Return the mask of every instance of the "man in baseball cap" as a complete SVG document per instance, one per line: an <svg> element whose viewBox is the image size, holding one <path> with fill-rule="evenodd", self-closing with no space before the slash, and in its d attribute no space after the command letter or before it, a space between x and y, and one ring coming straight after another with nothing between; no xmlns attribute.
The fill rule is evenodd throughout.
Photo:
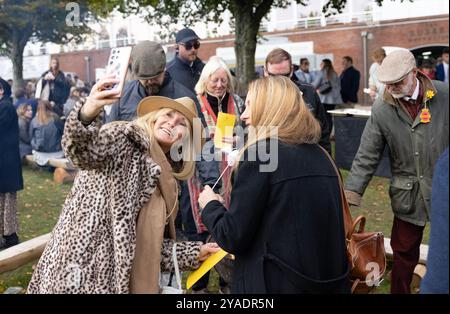
<svg viewBox="0 0 450 314"><path fill-rule="evenodd" d="M393 252L393 262L391 280L391 293L408 294L415 266L419 263L420 249L424 228L431 215L431 185L434 166L437 159L449 145L448 125L449 119L449 86L440 82L431 80L417 69L414 55L406 49L390 52L383 61L377 72L378 80L386 85L383 97L376 99L362 136L361 142L345 186L347 199L350 204L359 206L365 190L377 168L386 146L388 147L392 174L389 192L394 218L391 236L391 245Z"/></svg>
<svg viewBox="0 0 450 314"><path fill-rule="evenodd" d="M198 53L200 46L199 36L190 28L184 28L177 33L175 40L176 42L175 47L177 52L175 57L167 66L167 70L173 78L194 92L195 92L195 86L199 79L204 66L204 64L198 57Z"/></svg>

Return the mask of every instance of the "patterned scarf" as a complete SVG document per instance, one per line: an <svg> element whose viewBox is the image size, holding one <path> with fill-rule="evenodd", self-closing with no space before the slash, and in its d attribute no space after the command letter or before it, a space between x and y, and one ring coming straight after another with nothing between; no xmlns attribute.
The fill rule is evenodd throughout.
<svg viewBox="0 0 450 314"><path fill-rule="evenodd" d="M198 201L199 195L203 189L203 185L199 177L198 171L196 170L194 175L188 182L188 183L192 212L197 230L197 233L202 233L207 230L206 226L202 223ZM210 137L210 139L213 139L217 121L217 117L207 99L206 95L199 95L198 98L201 106L201 110L206 122ZM227 113L236 115L239 111L235 104L233 96L229 93L227 108ZM230 180L231 170L229 167L225 172L222 178L222 191L231 191L228 187ZM226 155L222 153L222 160L220 163L220 173L223 172L227 165L227 160ZM221 194L224 198L226 207L228 208L230 200L229 192L227 193L222 192ZM220 100L219 102L219 112L221 111Z"/></svg>

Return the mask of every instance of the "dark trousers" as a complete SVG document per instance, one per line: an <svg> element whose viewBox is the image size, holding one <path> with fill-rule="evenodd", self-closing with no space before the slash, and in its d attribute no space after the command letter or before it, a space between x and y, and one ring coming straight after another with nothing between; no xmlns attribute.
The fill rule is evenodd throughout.
<svg viewBox="0 0 450 314"><path fill-rule="evenodd" d="M422 239L424 227L419 226L406 222L394 217L391 238L391 245L393 252L393 263L391 277L391 294L410 294L411 290L410 287L414 270L419 261L420 253L420 246Z"/></svg>

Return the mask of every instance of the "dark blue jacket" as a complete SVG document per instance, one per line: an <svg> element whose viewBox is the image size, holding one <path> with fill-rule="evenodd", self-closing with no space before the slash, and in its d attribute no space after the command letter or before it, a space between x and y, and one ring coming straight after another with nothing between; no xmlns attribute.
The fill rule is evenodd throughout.
<svg viewBox="0 0 450 314"><path fill-rule="evenodd" d="M342 72L340 76L341 84L341 96L344 103L350 102L353 103L358 103L358 96L357 96L359 88L360 78L360 72L352 66Z"/></svg>
<svg viewBox="0 0 450 314"><path fill-rule="evenodd" d="M202 212L202 219L218 245L226 251L235 255L232 289L232 293L256 294L263 293L350 293L348 274L349 269L345 242L343 215L339 185L337 175L327 156L317 145L288 145L272 140L269 151L274 155L260 156L261 152L266 152L265 148L252 146L239 164L233 183L230 207L227 211L219 201L212 201L206 205Z"/></svg>
<svg viewBox="0 0 450 314"><path fill-rule="evenodd" d="M191 67L187 62L180 59L177 54L173 60L167 64L166 71L169 72L173 79L177 81L182 84L195 93L195 86L199 79L204 66L204 64L198 57L193 63Z"/></svg>
<svg viewBox="0 0 450 314"><path fill-rule="evenodd" d="M18 117L16 111L8 94L6 94L0 101L0 193L5 193L14 192L23 189L23 181L21 163L19 151L19 134ZM4 83L0 82L3 86Z"/></svg>
<svg viewBox="0 0 450 314"><path fill-rule="evenodd" d="M430 239L427 266L427 271L424 279L421 284L421 293L427 294L432 293L449 294L449 149L447 148L442 155L436 164L433 178L432 189L432 199L431 203L432 211Z"/></svg>
<svg viewBox="0 0 450 314"><path fill-rule="evenodd" d="M436 68L436 80L443 81L445 81L445 75L444 66L442 62L441 64L439 64Z"/></svg>
<svg viewBox="0 0 450 314"><path fill-rule="evenodd" d="M49 153L54 152L62 151L61 142L62 137L64 129L64 122L57 117L55 117L55 120L50 121L48 124L44 125L38 122L37 117L32 119L30 126L30 133L31 143L32 149L41 152Z"/></svg>
<svg viewBox="0 0 450 314"><path fill-rule="evenodd" d="M112 105L110 113L106 115L105 122L120 121L130 121L137 117L136 109L139 103L142 99L148 96L144 87L140 84L139 80L133 80L125 83L123 94L117 103ZM157 96L162 96L174 99L184 97L189 97L195 102L198 113L201 113L200 105L195 94L186 87L174 80L168 72L166 72L163 84ZM202 123L206 125L203 118Z"/></svg>

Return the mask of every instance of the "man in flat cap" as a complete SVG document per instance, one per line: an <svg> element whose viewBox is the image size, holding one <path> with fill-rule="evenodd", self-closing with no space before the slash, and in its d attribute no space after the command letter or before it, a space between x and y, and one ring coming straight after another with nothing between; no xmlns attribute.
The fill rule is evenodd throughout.
<svg viewBox="0 0 450 314"><path fill-rule="evenodd" d="M188 88L195 93L195 86L199 79L204 66L204 63L198 57L198 53L200 46L200 39L192 29L185 28L176 33L176 50L177 52L175 58L168 63L167 70L174 79Z"/></svg>
<svg viewBox="0 0 450 314"><path fill-rule="evenodd" d="M122 95L117 104L112 105L111 110L106 117L106 122L121 120L132 121L136 116L136 110L140 100L148 96L162 96L174 99L187 96L193 99L196 103L198 111L200 108L195 94L187 88L173 79L169 73L165 71L166 65L166 55L163 48L159 43L150 41L143 41L134 46L131 55L131 73L128 73L131 80L125 83Z"/></svg>
<svg viewBox="0 0 450 314"><path fill-rule="evenodd" d="M391 293L410 294L410 286L414 269L419 260L420 246L426 222L430 220L431 214L430 204L432 179L435 162L449 145L449 104L449 86L440 82L431 80L417 70L414 56L409 50L398 50L389 54L383 61L377 72L378 80L386 85L383 97L376 100L362 135L361 142L345 185L347 199L351 205L360 206L361 198L379 163L386 145L388 146L392 177L389 192L394 218L391 237L391 246L393 250L393 263L391 283Z"/></svg>

